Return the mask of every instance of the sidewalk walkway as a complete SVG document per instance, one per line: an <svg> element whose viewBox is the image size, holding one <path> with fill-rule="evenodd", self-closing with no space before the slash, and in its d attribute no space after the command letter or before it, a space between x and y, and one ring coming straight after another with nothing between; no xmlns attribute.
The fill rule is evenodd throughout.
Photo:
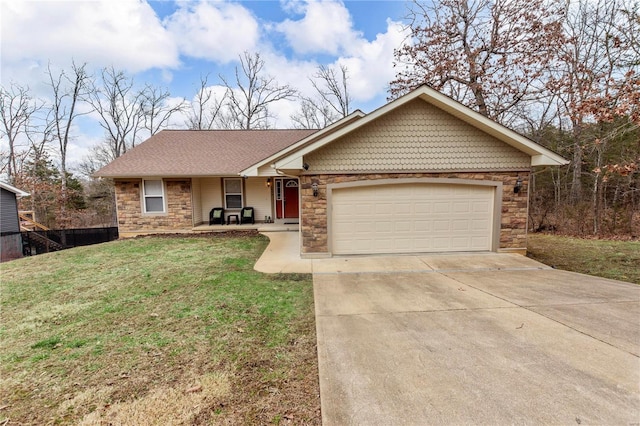
<svg viewBox="0 0 640 426"><path fill-rule="evenodd" d="M263 232L261 233L270 239L270 243L267 248L254 266L255 271L266 273L312 273L312 259L301 259L300 254L300 247L299 232Z"/></svg>

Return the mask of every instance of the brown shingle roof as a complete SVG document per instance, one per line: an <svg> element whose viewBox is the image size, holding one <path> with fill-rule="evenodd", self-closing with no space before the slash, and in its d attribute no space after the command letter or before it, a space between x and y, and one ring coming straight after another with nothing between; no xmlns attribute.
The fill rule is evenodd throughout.
<svg viewBox="0 0 640 426"><path fill-rule="evenodd" d="M304 138L316 132L316 130L163 130L96 172L94 176L115 178L120 177L172 177L234 175Z"/></svg>

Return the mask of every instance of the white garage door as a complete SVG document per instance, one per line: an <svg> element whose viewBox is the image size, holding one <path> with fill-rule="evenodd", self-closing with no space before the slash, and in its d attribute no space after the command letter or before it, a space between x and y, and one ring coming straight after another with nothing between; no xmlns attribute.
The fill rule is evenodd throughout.
<svg viewBox="0 0 640 426"><path fill-rule="evenodd" d="M332 190L331 235L333 254L413 253L422 252L473 251L491 251L495 186L440 184L419 184L411 183L340 188Z"/></svg>

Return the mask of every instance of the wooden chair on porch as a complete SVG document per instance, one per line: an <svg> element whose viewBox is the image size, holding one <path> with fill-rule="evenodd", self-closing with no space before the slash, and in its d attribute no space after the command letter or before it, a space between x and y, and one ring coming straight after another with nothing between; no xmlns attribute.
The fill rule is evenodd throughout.
<svg viewBox="0 0 640 426"><path fill-rule="evenodd" d="M216 224L221 224L221 225L225 224L224 209L222 208L214 208L210 211L209 220L209 225Z"/></svg>

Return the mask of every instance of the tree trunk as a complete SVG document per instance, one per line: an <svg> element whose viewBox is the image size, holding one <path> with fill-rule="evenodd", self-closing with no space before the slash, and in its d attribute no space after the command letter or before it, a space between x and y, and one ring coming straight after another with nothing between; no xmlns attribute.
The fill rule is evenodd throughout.
<svg viewBox="0 0 640 426"><path fill-rule="evenodd" d="M575 205L582 200L582 172L583 150L581 143L581 124L574 124L573 137L574 142L573 147L572 170L572 175L570 195L570 202Z"/></svg>

